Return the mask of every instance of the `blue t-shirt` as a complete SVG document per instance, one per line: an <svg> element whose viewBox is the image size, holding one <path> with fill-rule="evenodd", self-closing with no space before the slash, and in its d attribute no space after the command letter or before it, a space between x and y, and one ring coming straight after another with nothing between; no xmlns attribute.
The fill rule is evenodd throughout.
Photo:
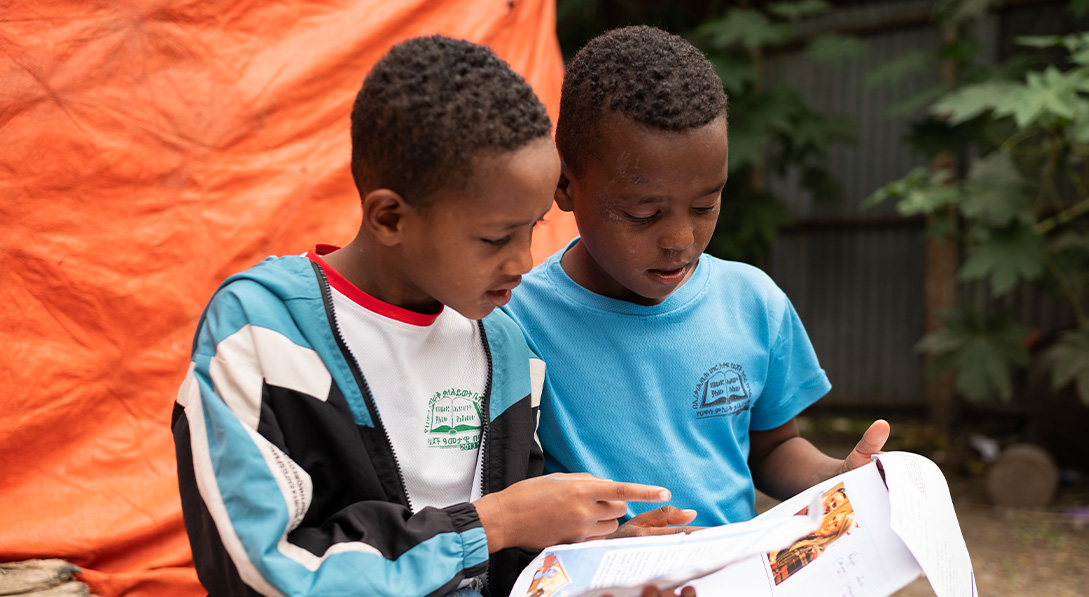
<svg viewBox="0 0 1089 597"><path fill-rule="evenodd" d="M505 309L522 328L532 348L548 365L545 390L540 409L539 437L546 454L545 472L588 472L607 479L664 486L673 493L672 506L698 510L696 525L707 526L748 520L756 515L754 486L748 466L749 430L769 430L784 424L829 391L831 387L793 306L771 279L756 267L702 255L691 278L659 305L645 306L601 296L578 285L563 271L560 260L566 248L526 275ZM628 517L657 505L631 502Z"/></svg>

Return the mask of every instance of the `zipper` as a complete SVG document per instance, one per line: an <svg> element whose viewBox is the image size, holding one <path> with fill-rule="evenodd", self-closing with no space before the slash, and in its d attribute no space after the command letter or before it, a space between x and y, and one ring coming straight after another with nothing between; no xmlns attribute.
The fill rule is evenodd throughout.
<svg viewBox="0 0 1089 597"><path fill-rule="evenodd" d="M321 266L315 262L310 262L318 278L321 294L328 319L339 348L346 360L359 388L371 418L381 431L393 460L398 482L405 500L405 505L412 511L411 500L406 488L400 466L387 432L372 397L371 392L362 373L358 363L344 341L336 319L328 280ZM489 388L491 374L489 368Z"/></svg>
<svg viewBox="0 0 1089 597"><path fill-rule="evenodd" d="M482 320L478 320L477 324L480 331L482 344L487 360L487 376L484 395L481 410L481 436L480 440L481 464L481 495L486 495L488 487L486 480L488 476L488 445L486 441L488 428L490 424L489 415L489 407L493 376L493 360L484 324ZM486 573L487 581L486 591L482 591L485 595L496 594L494 587L491 586L493 577Z"/></svg>
<svg viewBox="0 0 1089 597"><path fill-rule="evenodd" d="M481 335L481 340L487 361L487 376L484 395L481 408L481 436L480 440L481 462L481 478L480 483L481 495L485 495L488 489L486 485L488 461L488 447L486 443L487 431L490 423L489 416L489 405L492 386L493 367L492 356L483 322L478 320L477 324Z"/></svg>

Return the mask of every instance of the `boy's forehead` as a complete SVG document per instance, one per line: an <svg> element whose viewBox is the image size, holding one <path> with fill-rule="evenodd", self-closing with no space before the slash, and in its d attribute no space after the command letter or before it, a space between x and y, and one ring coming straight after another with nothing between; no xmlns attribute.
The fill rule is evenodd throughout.
<svg viewBox="0 0 1089 597"><path fill-rule="evenodd" d="M681 166L687 158L686 154L694 151L701 155L721 155L722 164L712 158L711 163L717 173L725 164L728 151L728 137L726 124L722 117L703 126L679 131L666 130L649 127L622 115L610 115L603 119L600 125L600 142L586 162L588 168L608 170L607 174L616 181L631 186L644 186L658 184L665 173L661 167L672 165Z"/></svg>
<svg viewBox="0 0 1089 597"><path fill-rule="evenodd" d="M599 153L604 157L613 157L618 163L625 163L644 156L648 148L675 146L679 144L700 143L706 145L709 150L718 147L725 148L727 143L727 129L724 115L701 126L675 131L648 126L622 114L614 113L605 116L600 123L600 136L602 141ZM637 171L626 173L632 182L636 183L646 175Z"/></svg>
<svg viewBox="0 0 1089 597"><path fill-rule="evenodd" d="M569 172L575 182L583 188L587 198L603 209L680 201L689 201L718 196L725 185L728 174L728 147L727 128L724 116L703 126L680 131L655 129L623 117L611 117L600 123L598 142L593 156L587 156L578 172Z"/></svg>

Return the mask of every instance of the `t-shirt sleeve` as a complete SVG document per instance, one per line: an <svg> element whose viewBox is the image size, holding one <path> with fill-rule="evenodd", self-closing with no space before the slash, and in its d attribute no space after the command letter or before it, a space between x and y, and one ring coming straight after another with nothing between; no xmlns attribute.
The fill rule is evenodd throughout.
<svg viewBox="0 0 1089 597"><path fill-rule="evenodd" d="M770 354L768 371L763 391L753 410L750 426L752 430L762 431L773 429L784 424L827 393L832 387L824 371L821 367L814 349L799 317L789 300L783 296L785 303L779 328Z"/></svg>

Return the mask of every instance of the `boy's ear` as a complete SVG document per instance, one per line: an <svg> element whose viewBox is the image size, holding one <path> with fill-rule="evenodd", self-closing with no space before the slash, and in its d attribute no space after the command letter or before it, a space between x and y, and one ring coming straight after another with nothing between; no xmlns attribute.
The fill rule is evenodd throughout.
<svg viewBox="0 0 1089 597"><path fill-rule="evenodd" d="M376 189L367 194L362 200L363 214L362 227L366 230L381 244L387 246L392 246L399 243L404 229L405 217L412 208L399 194L389 189Z"/></svg>
<svg viewBox="0 0 1089 597"><path fill-rule="evenodd" d="M573 212L573 201L570 192L570 171L565 161L561 157L561 172L554 195L554 200L556 204L562 211Z"/></svg>

